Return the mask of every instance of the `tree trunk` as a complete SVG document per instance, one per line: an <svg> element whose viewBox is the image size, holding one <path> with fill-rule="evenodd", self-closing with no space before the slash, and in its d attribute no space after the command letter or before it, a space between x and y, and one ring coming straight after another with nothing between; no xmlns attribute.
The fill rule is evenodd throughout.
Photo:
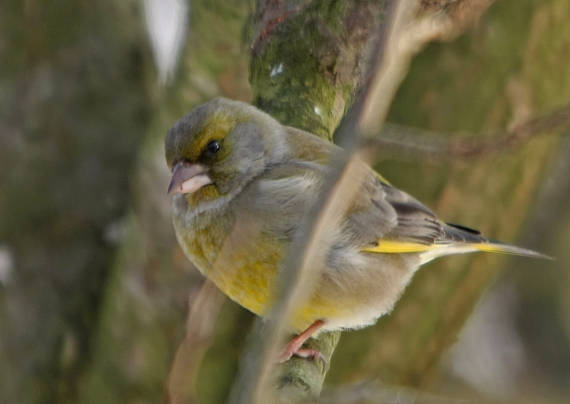
<svg viewBox="0 0 570 404"><path fill-rule="evenodd" d="M131 170L149 109L149 99L144 84L145 70L149 65L141 46L140 18L132 2L101 1L96 4L64 0L56 2L5 0L0 6L0 105L0 184L0 245L3 261L0 280L0 402L17 403L66 402L75 396L78 375L88 362L92 337L97 320L102 288L105 284L125 212L129 186L128 174Z"/></svg>

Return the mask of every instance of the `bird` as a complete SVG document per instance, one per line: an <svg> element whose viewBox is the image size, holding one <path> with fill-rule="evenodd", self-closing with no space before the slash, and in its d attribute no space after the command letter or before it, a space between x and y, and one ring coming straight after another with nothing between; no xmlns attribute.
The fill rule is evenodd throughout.
<svg viewBox="0 0 570 404"><path fill-rule="evenodd" d="M310 209L315 203L331 172L331 162L345 152L339 147L311 133L281 124L268 114L247 103L219 97L199 106L175 123L166 136L165 157L172 174L168 189L172 199L173 223L177 240L188 259L228 297L258 316L267 317L275 301L277 280L293 240ZM442 222L429 208L407 193L395 187L362 161L358 173L358 188L347 209L319 244L324 258L310 296L293 314L287 329L296 334L283 349L278 359L282 362L293 356L315 358L323 356L318 351L303 347L307 339L323 331L357 329L374 324L380 317L390 312L419 267L436 258L448 255L480 251L504 253L543 258L538 252L489 239L469 227Z"/></svg>

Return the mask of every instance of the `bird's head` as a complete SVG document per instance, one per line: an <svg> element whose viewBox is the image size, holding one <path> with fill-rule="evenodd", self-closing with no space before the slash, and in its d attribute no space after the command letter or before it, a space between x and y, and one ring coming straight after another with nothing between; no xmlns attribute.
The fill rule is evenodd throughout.
<svg viewBox="0 0 570 404"><path fill-rule="evenodd" d="M165 151L167 163L173 175L167 191L172 194L180 194L186 196L191 204L218 198L238 192L250 181L266 169L269 165L277 163L283 159L287 152L283 128L270 116L246 103L221 98L217 98L198 107L178 121L168 133L165 144Z"/></svg>

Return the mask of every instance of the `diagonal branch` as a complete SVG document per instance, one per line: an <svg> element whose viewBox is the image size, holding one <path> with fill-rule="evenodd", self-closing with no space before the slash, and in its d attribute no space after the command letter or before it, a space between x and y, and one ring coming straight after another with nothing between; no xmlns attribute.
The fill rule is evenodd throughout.
<svg viewBox="0 0 570 404"><path fill-rule="evenodd" d="M168 378L167 389L164 402L168 404L189 404L197 401L195 389L196 374L202 358L211 342L215 324L225 297L210 280L206 280L197 292L190 295L188 304L189 310L186 322L186 331L185 336L178 348Z"/></svg>
<svg viewBox="0 0 570 404"><path fill-rule="evenodd" d="M369 137L360 146L365 150L376 149L375 155L396 155L411 158L423 158L437 160L454 158L462 160L479 158L508 151L525 144L530 140L538 136L547 134L559 129L570 126L570 104L543 115L528 120L505 132L500 132L489 135L468 135L468 139L458 139L451 135L410 127L393 124L386 124L381 132L381 136Z"/></svg>

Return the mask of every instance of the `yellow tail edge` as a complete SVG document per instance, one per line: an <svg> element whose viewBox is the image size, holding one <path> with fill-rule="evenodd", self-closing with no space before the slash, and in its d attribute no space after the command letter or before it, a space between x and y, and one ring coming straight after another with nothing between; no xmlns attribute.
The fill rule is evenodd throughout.
<svg viewBox="0 0 570 404"><path fill-rule="evenodd" d="M547 255L528 249L508 244L493 241L476 243L469 243L427 244L389 240L381 240L378 246L364 248L362 251L366 252L375 253L400 254L401 253L418 253L441 249L462 250L461 252L469 252L464 249L474 249L471 251L476 251L516 255L536 258L553 260L553 258Z"/></svg>
<svg viewBox="0 0 570 404"><path fill-rule="evenodd" d="M490 241L492 242L475 243L471 245L479 251L486 252L514 255L537 258L543 259L554 260L554 258L550 256L540 253L536 251L524 248L509 244Z"/></svg>

